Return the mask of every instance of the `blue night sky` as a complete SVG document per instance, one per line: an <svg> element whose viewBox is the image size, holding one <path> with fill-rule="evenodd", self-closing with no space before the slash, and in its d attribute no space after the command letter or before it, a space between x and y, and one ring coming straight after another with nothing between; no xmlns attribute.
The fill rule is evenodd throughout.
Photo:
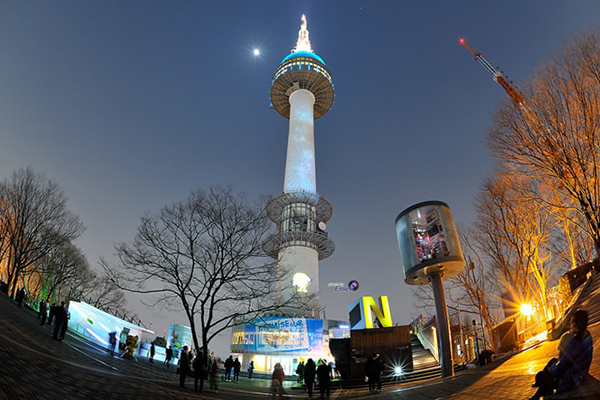
<svg viewBox="0 0 600 400"><path fill-rule="evenodd" d="M156 212L163 206L185 198L195 188L225 183L254 195L282 193L288 122L269 107L269 90L273 72L295 44L302 14L306 13L313 49L324 59L332 73L336 91L335 104L328 114L315 122L317 189L334 205L334 216L327 228L338 249L333 256L321 263L321 300L330 319L347 319L347 305L359 295L389 295L395 323L405 324L420 313L403 278L393 221L404 208L423 200L443 200L451 206L457 223L467 225L474 217L472 202L482 180L495 166L484 145L494 108L507 95L457 41L462 36L495 66L499 64L514 82L522 83L569 38L599 24L599 1L504 1L500 3L468 1L369 1L347 0L311 1L0 1L0 7L0 180L9 176L17 168L29 166L59 183L69 197L69 208L81 217L88 230L77 242L95 269L100 256L112 258L114 242L131 241L144 211ZM132 300L128 305L160 335L168 322L184 322L183 317L176 319L159 316ZM336 293L327 283L359 280L359 292ZM254 47L261 49L259 58L251 54Z"/></svg>

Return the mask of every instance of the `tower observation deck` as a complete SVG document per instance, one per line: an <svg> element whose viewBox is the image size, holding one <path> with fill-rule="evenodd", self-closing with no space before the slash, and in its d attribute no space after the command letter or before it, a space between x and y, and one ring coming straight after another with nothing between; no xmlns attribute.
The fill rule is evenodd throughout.
<svg viewBox="0 0 600 400"><path fill-rule="evenodd" d="M326 224L333 215L333 209L330 203L316 191L316 179L314 133L314 120L326 114L333 105L334 90L332 77L323 59L313 52L309 40L306 19L303 15L297 43L291 54L284 58L274 73L270 94L272 106L278 113L290 121L283 193L270 201L267 205L267 216L278 226L278 232L270 236L264 243L263 248L268 255L278 260L278 267L287 282L278 282L279 297L293 294L294 291L312 297L309 308L292 312L293 316L318 316L319 270L319 261L328 257L334 252L335 246L326 231Z"/></svg>

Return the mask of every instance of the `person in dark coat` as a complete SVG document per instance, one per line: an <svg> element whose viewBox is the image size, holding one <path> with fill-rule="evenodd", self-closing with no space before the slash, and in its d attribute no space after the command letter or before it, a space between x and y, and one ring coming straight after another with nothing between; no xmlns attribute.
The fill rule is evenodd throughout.
<svg viewBox="0 0 600 400"><path fill-rule="evenodd" d="M40 305L40 310L41 324L39 324L43 327L45 327L47 316L48 301L43 301L43 299Z"/></svg>
<svg viewBox="0 0 600 400"><path fill-rule="evenodd" d="M331 368L327 364L325 360L320 360L319 365L317 369L317 376L319 384L320 396L321 399L324 398L325 393L327 398L330 398L330 384Z"/></svg>
<svg viewBox="0 0 600 400"><path fill-rule="evenodd" d="M150 351L150 355L149 362L152 363L153 363L153 359L155 354L155 346L153 341L151 344Z"/></svg>
<svg viewBox="0 0 600 400"><path fill-rule="evenodd" d="M179 366L180 378L180 387L185 388L185 380L187 375L190 371L189 357L188 348L187 346L184 346L180 356Z"/></svg>
<svg viewBox="0 0 600 400"><path fill-rule="evenodd" d="M381 372L382 368L379 354L373 353L371 357L370 356L365 365L365 376L367 377L369 388L369 392L374 392L377 390L381 391Z"/></svg>
<svg viewBox="0 0 600 400"><path fill-rule="evenodd" d="M230 355L228 359L227 358L224 364L225 372L224 379L225 381L230 380L231 380L231 371L233 367L233 357Z"/></svg>
<svg viewBox="0 0 600 400"><path fill-rule="evenodd" d="M116 334L117 336L117 332L110 332L109 335L109 350L111 354L111 356L114 356L114 353L117 341Z"/></svg>
<svg viewBox="0 0 600 400"><path fill-rule="evenodd" d="M39 304L38 320L39 319L41 319L43 314L46 310L46 304L43 299L42 299Z"/></svg>
<svg viewBox="0 0 600 400"><path fill-rule="evenodd" d="M67 314L66 310L64 306L66 302L62 301L60 306L56 307L55 310L54 317L55 315L55 326L53 334L54 339L60 340L59 335L61 331L63 322L67 318Z"/></svg>
<svg viewBox="0 0 600 400"><path fill-rule="evenodd" d="M200 352L194 359L193 363L194 373L195 373L194 388L195 391L202 392L204 385L204 381L207 375L208 369L207 360L203 352Z"/></svg>
<svg viewBox="0 0 600 400"><path fill-rule="evenodd" d="M233 380L237 383L239 382L239 376L241 369L241 364L238 358L237 357L233 363L233 366L234 376Z"/></svg>
<svg viewBox="0 0 600 400"><path fill-rule="evenodd" d="M254 367L254 362L252 361L250 361L248 369L248 379L252 379Z"/></svg>
<svg viewBox="0 0 600 400"><path fill-rule="evenodd" d="M26 295L26 291L24 287L18 292L18 304L20 308L22 304L22 303L25 299Z"/></svg>
<svg viewBox="0 0 600 400"><path fill-rule="evenodd" d="M308 399L312 399L313 395L313 391L315 378L316 374L316 365L312 358L309 358L305 366L304 371L304 380L306 388L308 392Z"/></svg>
<svg viewBox="0 0 600 400"><path fill-rule="evenodd" d="M584 310L577 310L573 315L571 319L571 332L574 336L570 341L562 354L558 359L552 359L543 370L536 375L534 387L539 388L531 399L536 400L553 393L555 389L559 393L576 389L588 375L593 357L593 340L591 334L587 329L588 323L588 313Z"/></svg>
<svg viewBox="0 0 600 400"><path fill-rule="evenodd" d="M304 378L304 374L305 366L304 361L301 361L298 365L296 369L296 374L298 375L297 382L303 382Z"/></svg>
<svg viewBox="0 0 600 400"><path fill-rule="evenodd" d="M65 307L62 322L60 327L59 336L59 340L62 341L64 340L66 332L68 328L68 322L70 318L70 313Z"/></svg>
<svg viewBox="0 0 600 400"><path fill-rule="evenodd" d="M48 325L50 325L51 327L54 317L55 319L56 308L57 308L55 303L52 303L52 304L49 309Z"/></svg>
<svg viewBox="0 0 600 400"><path fill-rule="evenodd" d="M170 362L172 358L173 354L173 351L171 347L167 347L166 351L165 363L167 367L168 370L169 368Z"/></svg>
<svg viewBox="0 0 600 400"><path fill-rule="evenodd" d="M215 391L215 393L218 393L218 364L217 359L215 356L213 359L213 363L210 370L210 389Z"/></svg>

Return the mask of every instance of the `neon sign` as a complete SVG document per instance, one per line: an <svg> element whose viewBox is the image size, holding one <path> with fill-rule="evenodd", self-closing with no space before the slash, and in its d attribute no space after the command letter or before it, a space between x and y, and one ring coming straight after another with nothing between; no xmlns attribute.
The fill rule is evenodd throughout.
<svg viewBox="0 0 600 400"><path fill-rule="evenodd" d="M372 296L364 296L350 304L349 309L351 329L374 329L374 322L377 321L380 328L393 327L392 317L388 297L384 295L379 297L381 308ZM375 313L375 319L373 316Z"/></svg>

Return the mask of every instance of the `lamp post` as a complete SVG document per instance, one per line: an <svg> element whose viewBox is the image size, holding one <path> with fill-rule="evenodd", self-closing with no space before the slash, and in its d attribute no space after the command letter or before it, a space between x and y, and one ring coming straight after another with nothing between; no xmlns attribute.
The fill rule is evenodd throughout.
<svg viewBox="0 0 600 400"><path fill-rule="evenodd" d="M481 307L481 303L479 291L479 287L476 287L475 290L477 299L478 311L479 309L480 322L482 329L482 333L484 350L487 349L486 339L485 335L484 326L483 313ZM474 273L475 266L473 261L472 261L470 256L468 256L470 270Z"/></svg>
<svg viewBox="0 0 600 400"><path fill-rule="evenodd" d="M438 337L439 356L443 378L454 374L451 348L449 319L443 284L443 279L448 279L462 271L465 265L458 235L449 206L445 203L438 201L428 201L411 206L400 213L395 220L397 237L403 264L405 283L411 285L431 284L435 303Z"/></svg>

